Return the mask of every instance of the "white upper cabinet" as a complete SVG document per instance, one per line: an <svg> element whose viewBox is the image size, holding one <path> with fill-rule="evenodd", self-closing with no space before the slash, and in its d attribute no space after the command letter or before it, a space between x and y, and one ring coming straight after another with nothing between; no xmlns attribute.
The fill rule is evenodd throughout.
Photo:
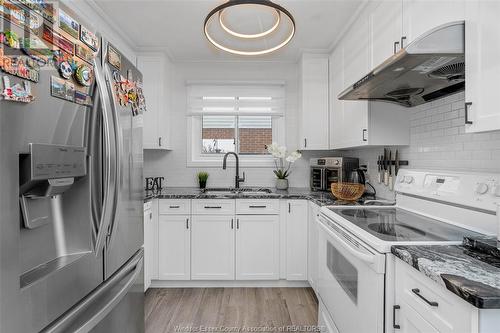
<svg viewBox="0 0 500 333"><path fill-rule="evenodd" d="M170 62L163 54L156 54L152 55L141 55L137 57L137 66L143 75L143 89L146 101L147 110L144 114L143 143L144 149L148 149L167 150L171 149L169 132L169 96L168 94L171 71Z"/></svg>
<svg viewBox="0 0 500 333"><path fill-rule="evenodd" d="M368 20L368 15L364 14L355 22L354 29L351 29L344 39L340 47L343 48L343 61L344 79L343 90L358 81L371 70L370 55L370 28ZM368 102L364 101L343 101L343 117L341 141L336 144L335 148L345 148L350 147L363 146L368 144Z"/></svg>
<svg viewBox="0 0 500 333"><path fill-rule="evenodd" d="M404 38L403 47L426 32L443 24L455 21L460 21L465 19L465 0L439 0L435 1L421 0L403 0L403 28L402 37Z"/></svg>
<svg viewBox="0 0 500 333"><path fill-rule="evenodd" d="M330 136L330 143L329 145L332 149L337 146L342 142L343 131L342 124L344 123L343 102L337 98L344 88L343 54L343 47L339 45L333 52L330 57L330 110L330 127L331 131Z"/></svg>
<svg viewBox="0 0 500 333"><path fill-rule="evenodd" d="M330 149L342 149L367 146L398 145L408 145L410 136L409 121L410 111L403 107L385 102L346 101L338 99L339 94L345 89L356 82L369 73L375 60L374 56L375 52L368 47L372 42L371 36L376 35L372 31L371 19L375 19L370 11L364 11L337 46L330 57L331 72L330 77L330 127L333 131L330 135ZM381 59L385 55L390 56L391 50L386 49L375 56ZM388 37L383 39L390 43L394 39ZM377 41L378 46L382 45L382 41ZM397 5L394 1L389 3ZM392 32L388 35L393 36ZM389 28L393 28L390 24Z"/></svg>
<svg viewBox="0 0 500 333"><path fill-rule="evenodd" d="M371 49L371 69L381 64L400 49L402 26L402 0L397 1L392 1L372 2L369 12L370 35L371 41L370 45Z"/></svg>
<svg viewBox="0 0 500 333"><path fill-rule="evenodd" d="M500 109L498 105L498 86L497 82L500 75L500 21L499 17L500 9L500 1L484 1L472 0L466 2L466 50L465 54L466 62L466 132L470 133L496 130L500 130Z"/></svg>
<svg viewBox="0 0 500 333"><path fill-rule="evenodd" d="M344 77L345 79L344 88L346 88L359 80L371 70L370 53L370 32L369 15L364 11L359 17L343 39L342 45L344 49Z"/></svg>
<svg viewBox="0 0 500 333"><path fill-rule="evenodd" d="M300 97L300 123L299 134L300 132L299 145L300 149L305 150L320 150L329 148L329 66L328 55L303 54L300 64Z"/></svg>

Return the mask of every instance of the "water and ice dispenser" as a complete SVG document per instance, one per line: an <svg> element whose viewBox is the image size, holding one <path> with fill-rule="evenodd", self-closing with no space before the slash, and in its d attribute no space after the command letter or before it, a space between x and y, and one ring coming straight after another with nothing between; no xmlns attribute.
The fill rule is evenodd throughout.
<svg viewBox="0 0 500 333"><path fill-rule="evenodd" d="M86 165L86 148L82 147L55 145L35 144L31 143L29 146L30 152L20 156L20 201L23 220L25 228L32 229L42 226L50 222L51 218L51 198L62 194L71 188L75 182L76 178L85 176L87 174Z"/></svg>

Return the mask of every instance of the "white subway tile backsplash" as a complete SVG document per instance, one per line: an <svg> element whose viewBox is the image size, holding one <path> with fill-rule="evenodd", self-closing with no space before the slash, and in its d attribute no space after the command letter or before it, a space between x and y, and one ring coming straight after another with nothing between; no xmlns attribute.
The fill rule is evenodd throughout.
<svg viewBox="0 0 500 333"><path fill-rule="evenodd" d="M500 173L500 131L495 132L470 134L465 133L464 93L462 92L437 101L418 106L410 110L411 118L410 147L390 147L392 151L399 150L401 158L410 162L409 168L432 169L441 169L463 171L492 172ZM370 167L369 173L370 179L376 179L377 170L376 165L377 156L383 153L383 148L366 148L368 149L354 150L344 152L344 156L359 157L361 164L369 163ZM380 197L392 199L395 194L382 184L374 183Z"/></svg>
<svg viewBox="0 0 500 333"><path fill-rule="evenodd" d="M495 150L493 151L492 152L492 160L497 161L499 161L500 159L500 150ZM494 162L497 163L499 162Z"/></svg>

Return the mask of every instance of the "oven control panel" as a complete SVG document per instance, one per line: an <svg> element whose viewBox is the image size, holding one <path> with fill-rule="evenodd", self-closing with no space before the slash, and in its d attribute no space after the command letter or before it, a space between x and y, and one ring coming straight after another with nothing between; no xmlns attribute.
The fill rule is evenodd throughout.
<svg viewBox="0 0 500 333"><path fill-rule="evenodd" d="M396 180L395 188L396 192L416 196L435 199L441 201L485 209L492 211L496 211L496 204L500 205L500 174L478 173L464 173L448 171L426 171L406 169L401 169Z"/></svg>

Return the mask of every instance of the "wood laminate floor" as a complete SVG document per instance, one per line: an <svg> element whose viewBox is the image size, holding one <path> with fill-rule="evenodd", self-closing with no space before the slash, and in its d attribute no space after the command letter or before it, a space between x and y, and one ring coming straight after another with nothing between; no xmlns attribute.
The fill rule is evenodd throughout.
<svg viewBox="0 0 500 333"><path fill-rule="evenodd" d="M146 294L145 305L146 333L203 332L250 332L253 328L255 332L264 332L293 331L287 326L293 326L303 328L317 325L317 318L318 304L312 289L307 288L190 288L188 289L149 289Z"/></svg>

